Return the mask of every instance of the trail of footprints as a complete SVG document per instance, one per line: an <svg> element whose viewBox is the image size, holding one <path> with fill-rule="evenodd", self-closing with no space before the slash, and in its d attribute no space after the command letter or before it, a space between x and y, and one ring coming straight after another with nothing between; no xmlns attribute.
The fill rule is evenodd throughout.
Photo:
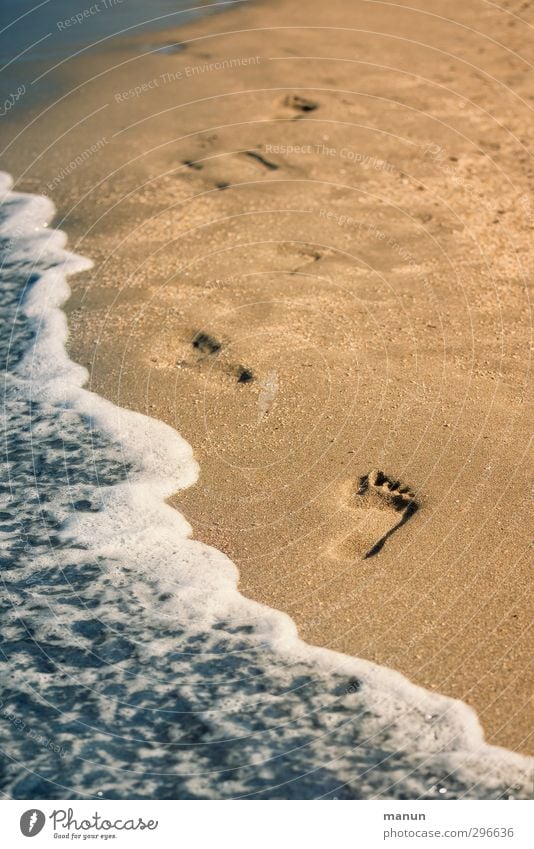
<svg viewBox="0 0 534 849"><path fill-rule="evenodd" d="M378 554L391 536L410 520L419 508L415 493L401 482L388 477L381 470L373 470L360 478L356 492L352 486L345 508L350 514L350 531L333 545L331 552L334 557L343 561L358 559L368 559ZM229 363L219 356L224 344L207 332L199 331L194 333L191 344L197 355L196 362L180 361L181 366L190 367L194 365L201 367L208 361L220 371L231 377L239 384L247 384L255 380L254 372L242 365ZM277 102L274 119L298 120L318 109L320 103L299 94L288 94ZM240 160L252 163L266 175L284 169L285 164L274 160L258 149L249 149L230 155L234 165ZM323 252L311 246L283 245L280 250L292 252L312 264L323 258ZM187 170L198 173L205 170L204 160L187 158L182 162ZM229 180L217 179L208 184L221 191L230 188L232 184ZM217 141L217 135L211 135L204 143L209 145Z"/></svg>
<svg viewBox="0 0 534 849"><path fill-rule="evenodd" d="M319 108L319 103L306 97L293 93L285 96L276 103L277 109L273 119L298 120ZM253 163L265 173L274 172L288 166L275 161L265 154L260 149L254 148L236 153L224 158L227 164L229 159L233 167L237 164L236 160L247 160ZM207 166L212 157L201 157L197 158L187 158L182 161L182 165L189 171L198 173L207 170L213 170ZM230 188L232 184L231 180L223 179L216 179L212 180L208 178L207 182L211 187L220 191ZM204 143L211 144L217 141L217 134L212 134Z"/></svg>
<svg viewBox="0 0 534 849"><path fill-rule="evenodd" d="M357 489L350 481L341 493L345 503L342 509L347 515L349 531L331 546L330 552L334 559L348 562L360 559L368 559L378 554L392 535L400 529L420 508L415 492L408 486L386 475L380 470L375 469L359 478ZM248 384L256 380L256 376L250 368L218 358L224 346L218 339L204 331L199 331L192 337L191 346L197 355L196 362L180 361L181 367L202 367L207 363L221 375L229 376L238 384Z"/></svg>
<svg viewBox="0 0 534 849"><path fill-rule="evenodd" d="M294 171L294 168L277 156L277 161L259 148L244 150L221 157L206 154L206 149L211 150L219 139L214 132L202 138L201 145L204 149L198 158L185 158L182 162L181 174L197 175L209 189L221 191L231 188L232 184L231 173L242 172L242 165L247 162L254 166L257 174L267 176L278 171L290 170ZM289 269L291 273L301 272L308 266L333 253L312 245L298 244L285 244L279 246L279 255L297 259ZM298 94L288 94L276 102L278 113L273 117L297 120L318 109L321 104ZM220 160L224 162L226 169L225 179L218 178L214 174Z"/></svg>
<svg viewBox="0 0 534 849"><path fill-rule="evenodd" d="M341 496L344 502L342 509L345 514L345 525L349 530L329 548L331 556L343 562L350 562L360 559L368 559L378 554L392 535L400 529L419 509L420 505L413 490L408 486L384 474L381 470L374 469L359 479L356 489L351 481L342 488ZM179 361L180 367L197 367L201 369L208 364L215 375L230 377L239 385L249 384L258 379L251 369L219 356L224 350L224 343L205 331L198 331L193 336L190 343L196 358Z"/></svg>

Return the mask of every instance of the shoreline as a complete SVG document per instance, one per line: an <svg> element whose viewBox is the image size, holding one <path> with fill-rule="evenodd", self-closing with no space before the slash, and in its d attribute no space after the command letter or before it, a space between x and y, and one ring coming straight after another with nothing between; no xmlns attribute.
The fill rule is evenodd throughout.
<svg viewBox="0 0 534 849"><path fill-rule="evenodd" d="M457 103L435 97L433 110L448 117L450 138L437 150L423 110L414 125L410 101L423 97L419 87L401 87L387 124L393 142L382 129L367 130L392 81L372 68L379 44L358 45L370 54L358 67L361 95L350 94L345 60L337 80L327 60L316 85L306 84L306 66L296 73L288 46L305 56L311 35L297 29L274 45L254 26L258 19L287 27L301 19L292 3L232 10L179 31L194 38L182 54L144 57L136 85L176 71L173 61L216 62L232 56L261 56L262 62L226 69L219 78L195 76L196 91L184 93L176 132L176 86L154 87L121 104L109 98L130 76L131 44L111 71L107 55L77 63L78 80L102 72L86 90L87 102L58 105L59 124L72 126L105 99L109 106L90 120L91 138L110 140L55 184L67 150L81 150L87 127L75 128L30 171L30 180L47 176L72 247L95 260L95 270L85 278L71 278L73 294L68 307L71 357L92 369L90 387L111 400L169 423L192 445L202 473L198 484L171 500L193 525L193 536L227 553L239 568L242 594L292 615L302 639L392 667L423 686L474 705L489 742L527 753L528 713L528 500L527 449L529 397L518 389L526 379L524 301L517 279L528 258L529 231L520 204L507 203L504 234L496 233L503 179L522 197L527 172L506 132L485 156L477 152L496 123L480 117L496 93L485 91L486 102L457 119ZM390 526L385 501L353 507L358 480L377 467L413 488L420 509L370 559L360 558ZM475 82L458 63L446 88L468 92ZM501 105L516 137L523 113L507 100ZM215 352L192 345L201 332L216 342ZM466 34L457 46L467 57L477 49ZM11 154L12 171L20 174L25 154ZM483 22L491 34L500 16L487 13ZM228 21L229 35L212 36L221 20ZM398 48L397 63L418 61ZM430 27L427 42L447 35ZM341 36L328 50L347 51ZM209 57L200 32L208 33ZM330 13L313 10L320 22Z"/></svg>

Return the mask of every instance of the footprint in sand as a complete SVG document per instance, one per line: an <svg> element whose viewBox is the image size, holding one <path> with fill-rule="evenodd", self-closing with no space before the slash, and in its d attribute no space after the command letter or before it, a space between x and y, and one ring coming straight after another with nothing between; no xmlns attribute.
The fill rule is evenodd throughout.
<svg viewBox="0 0 534 849"><path fill-rule="evenodd" d="M356 558L367 559L379 553L389 538L409 520L419 508L415 493L398 481L387 477L382 471L374 470L360 478L358 489L350 492L347 507L350 517L351 530L343 538L336 543L333 552L334 556L344 560L352 560Z"/></svg>
<svg viewBox="0 0 534 849"><path fill-rule="evenodd" d="M279 244L277 248L277 256L280 267L287 268L290 274L295 274L303 271L310 266L324 259L330 259L336 253L328 248L318 247L311 244L307 244L294 242L285 242Z"/></svg>
<svg viewBox="0 0 534 849"><path fill-rule="evenodd" d="M243 155L247 157L260 164L264 168L268 170L273 171L278 170L279 166L278 164L270 160L266 157L256 150L243 151Z"/></svg>
<svg viewBox="0 0 534 849"><path fill-rule="evenodd" d="M197 172L197 176L201 178L206 188L212 188L223 190L247 180L261 172L267 173L276 171L280 168L279 164L266 156L259 149L251 149L229 154L223 158L217 157L205 157L200 161L194 158L187 158L182 160L182 166L178 173L182 177L191 175L191 172ZM246 160L253 166L252 170L244 169L243 165ZM219 172L223 167L225 171L225 179L221 179Z"/></svg>
<svg viewBox="0 0 534 849"><path fill-rule="evenodd" d="M318 102L302 96L298 94L290 94L283 99L282 106L283 108L291 110L296 116L312 112L319 108L319 104Z"/></svg>
<svg viewBox="0 0 534 849"><path fill-rule="evenodd" d="M297 120L302 118L317 110L320 106L319 102L295 93L286 95L275 103L276 112L273 117Z"/></svg>
<svg viewBox="0 0 534 849"><path fill-rule="evenodd" d="M252 383L255 379L254 372L249 368L234 362L227 357L226 345L221 341L211 334L204 331L194 331L189 344L182 339L180 354L176 359L175 366L181 369L194 369L207 375L211 375L211 380L216 382L223 376L229 377L233 382L241 385ZM190 345L193 350L193 357L189 356Z"/></svg>

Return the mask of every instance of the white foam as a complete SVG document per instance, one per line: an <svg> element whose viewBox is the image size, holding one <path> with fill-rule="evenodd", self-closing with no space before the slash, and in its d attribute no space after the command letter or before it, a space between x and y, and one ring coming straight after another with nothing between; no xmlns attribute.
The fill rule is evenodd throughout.
<svg viewBox="0 0 534 849"><path fill-rule="evenodd" d="M532 766L531 760L485 744L482 730L474 711L464 703L425 691L393 671L362 660L307 645L299 640L295 623L286 615L244 598L237 590L238 572L236 566L222 553L191 538L191 527L179 513L164 502L172 494L195 483L199 471L190 445L174 430L160 421L119 407L83 388L88 377L87 370L69 360L65 347L68 333L65 315L60 309L70 294L66 276L91 267L90 261L67 251L64 233L47 228L54 215L54 206L44 197L11 192L10 176L0 174L0 201L10 203L10 215L0 224L0 235L10 240L10 255L45 268L27 295L23 308L37 331L33 343L16 371L32 398L77 411L111 439L135 468L126 482L100 491L104 509L99 512L78 514L69 520L62 536L86 546L99 555L115 561L125 550L138 573L162 582L172 599L163 612L194 631L207 631L221 619L254 625L250 641L268 646L278 654L290 677L292 664L306 662L318 669L356 677L364 682L372 710L366 720L369 737L389 726L391 745L401 750L422 752L481 782L483 772L495 772L495 780L527 775Z"/></svg>

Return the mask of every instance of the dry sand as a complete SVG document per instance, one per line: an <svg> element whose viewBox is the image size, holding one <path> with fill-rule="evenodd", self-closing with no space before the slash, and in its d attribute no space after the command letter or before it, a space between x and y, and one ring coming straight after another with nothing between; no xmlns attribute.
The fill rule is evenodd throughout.
<svg viewBox="0 0 534 849"><path fill-rule="evenodd" d="M195 536L227 552L239 567L242 593L291 614L305 640L392 666L427 688L461 698L476 708L490 742L529 752L531 633L530 582L531 480L530 305L527 287L532 274L534 222L532 147L532 3L425 2L423 13L404 3L275 0L250 4L181 29L113 44L95 57L82 56L46 74L52 106L12 117L3 167L14 173L22 190L47 191L58 207L58 222L79 251L95 260L94 272L72 279L70 355L90 368L90 387L119 403L167 421L192 444L202 472L198 484L173 500L193 525ZM378 469L405 490L392 492L383 476L366 477ZM155 51L178 38L184 49Z"/></svg>

